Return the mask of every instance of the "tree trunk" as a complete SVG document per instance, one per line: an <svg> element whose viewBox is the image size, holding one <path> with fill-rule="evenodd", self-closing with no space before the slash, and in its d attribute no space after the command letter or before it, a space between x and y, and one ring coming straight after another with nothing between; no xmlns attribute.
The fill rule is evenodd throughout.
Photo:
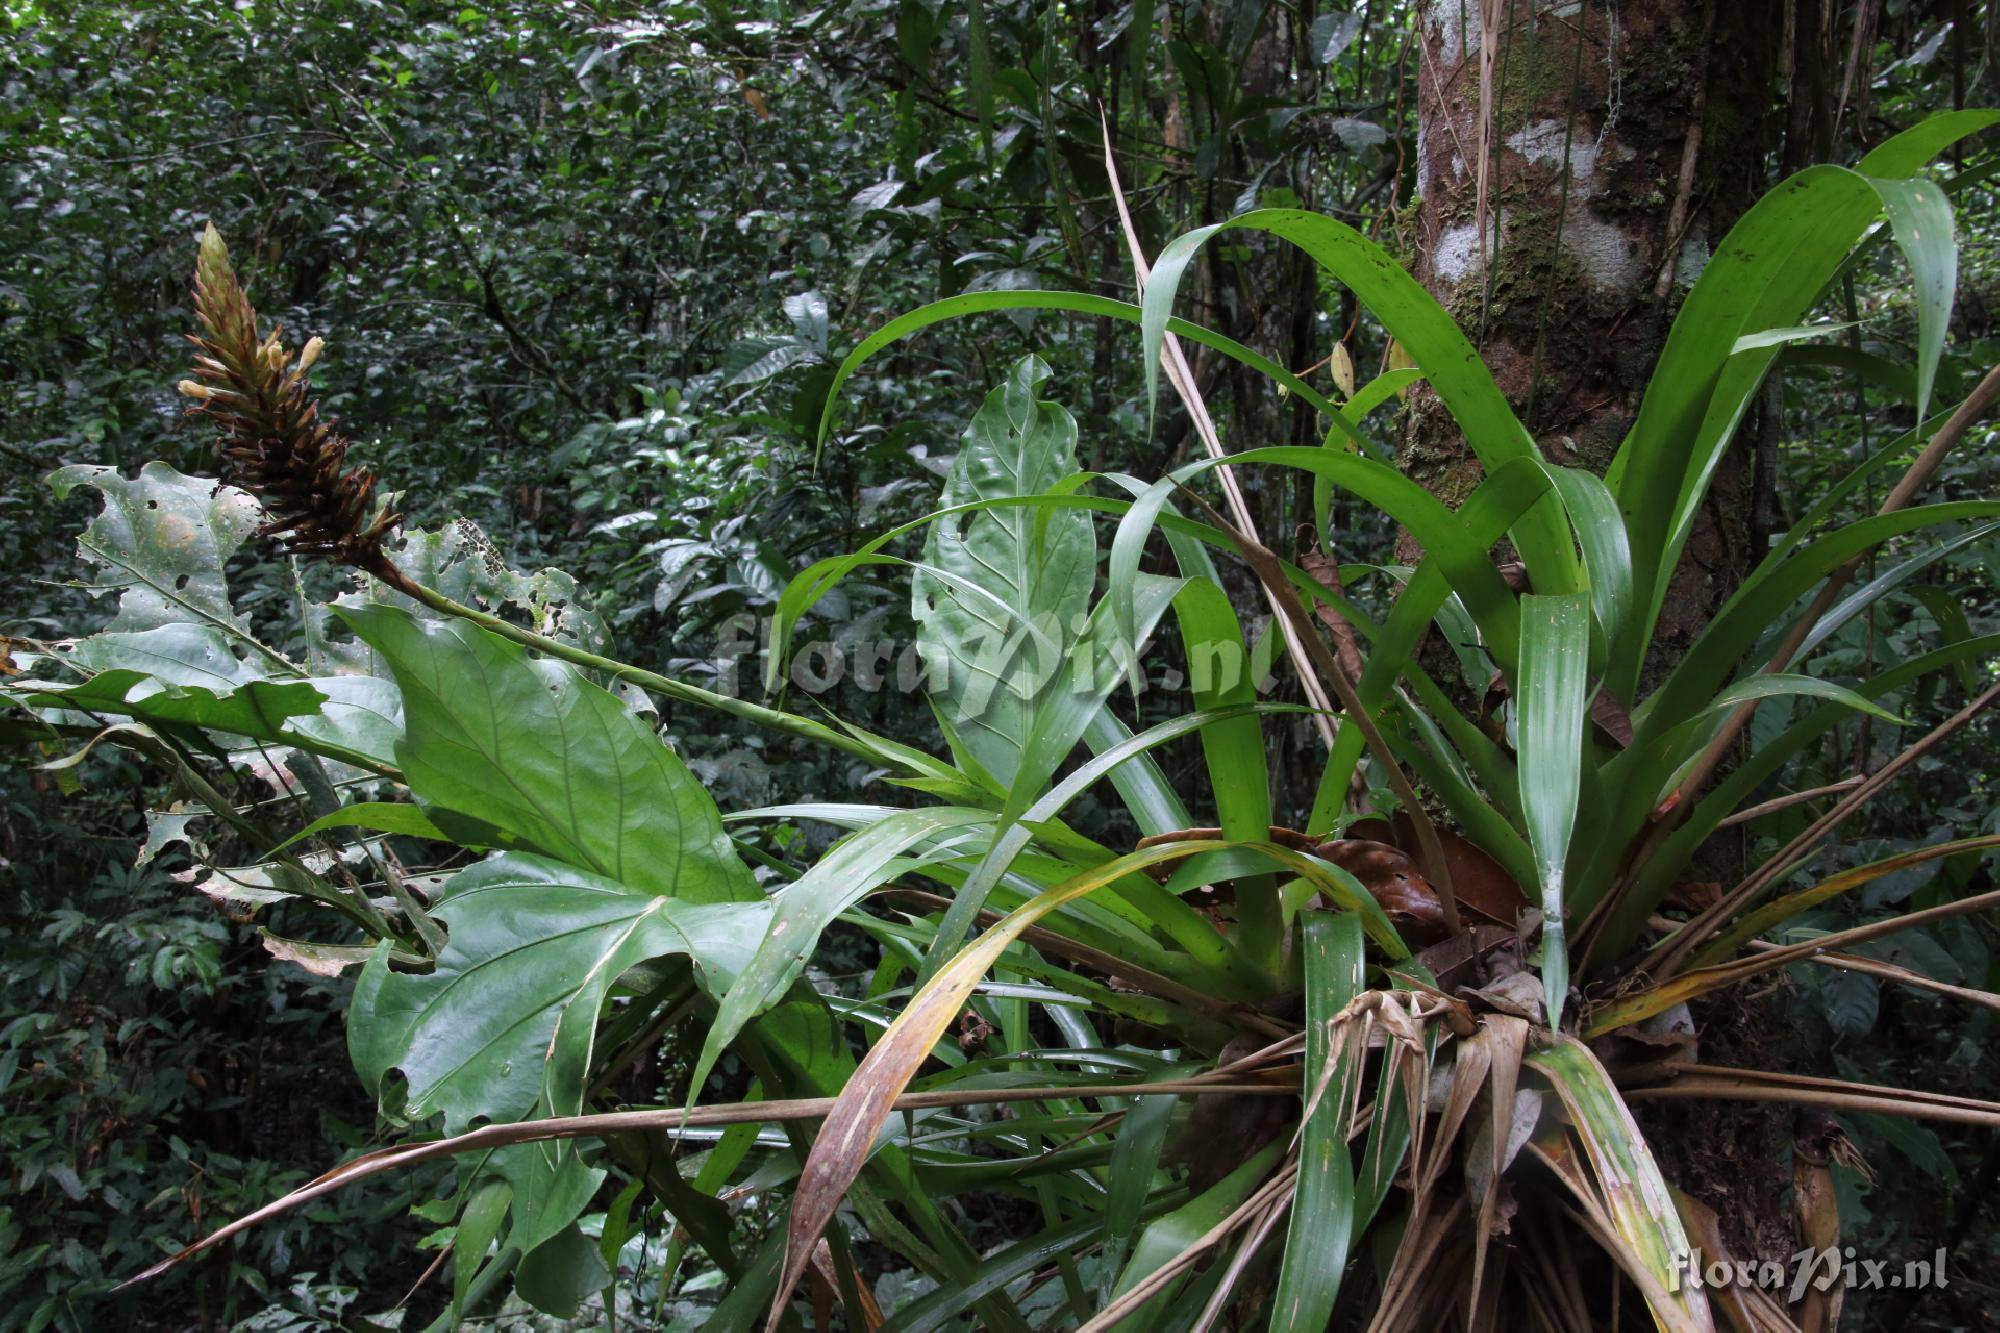
<svg viewBox="0 0 2000 1333"><path fill-rule="evenodd" d="M1415 254L1415 274L1456 317L1551 460L1603 472L1631 423L1679 297L1702 269L1710 247L1760 187L1763 140L1780 29L1775 10L1703 0L1550 4L1526 0L1426 0L1419 32L1417 198L1403 220L1403 244ZM1752 460L1731 455L1694 534L1663 617L1660 646L1668 655L1683 647L1748 568L1754 543ZM1406 470L1454 504L1480 479L1477 464L1436 396L1419 390L1405 442Z"/></svg>
<svg viewBox="0 0 2000 1333"><path fill-rule="evenodd" d="M1784 35L1780 8L1699 0L1551 4L1528 0L1423 0L1418 37L1417 197L1397 222L1417 277L1454 315L1551 461L1603 473L1635 417L1675 309L1721 234L1762 187L1765 140ZM1716 1208L1733 1243L1757 1255L1790 1253L1782 1117L1691 1108L1647 1118L1668 1174ZM1655 640L1652 670L1677 660L1761 548L1755 429L1746 429L1719 469L1672 583ZM1413 392L1402 457L1407 472L1448 503L1459 504L1480 480L1479 466L1440 400L1423 388ZM1758 1045L1758 1022L1731 1020L1709 1030L1726 1045ZM1739 854L1724 846L1708 874L1721 879Z"/></svg>

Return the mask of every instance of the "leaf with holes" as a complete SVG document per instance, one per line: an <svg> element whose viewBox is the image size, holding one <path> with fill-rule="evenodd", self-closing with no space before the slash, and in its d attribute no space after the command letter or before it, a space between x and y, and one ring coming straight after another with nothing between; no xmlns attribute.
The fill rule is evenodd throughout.
<svg viewBox="0 0 2000 1333"><path fill-rule="evenodd" d="M104 571L99 590L119 590L119 608L107 629L136 632L174 623L214 624L241 635L246 625L233 608L223 566L262 521L262 511L249 493L205 479L186 476L162 461L147 464L136 479L127 480L113 467L77 464L57 470L47 478L58 499L65 499L78 485L96 488L104 497L103 510L78 539L81 556Z"/></svg>

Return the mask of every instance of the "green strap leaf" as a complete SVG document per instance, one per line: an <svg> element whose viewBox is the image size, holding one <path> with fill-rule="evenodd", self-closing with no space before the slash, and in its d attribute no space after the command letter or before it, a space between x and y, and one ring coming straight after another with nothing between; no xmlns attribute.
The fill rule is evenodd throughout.
<svg viewBox="0 0 2000 1333"><path fill-rule="evenodd" d="M434 825L417 805L399 802L359 802L331 812L315 820L274 849L276 851L335 828L362 828L385 833L443 841L452 840Z"/></svg>
<svg viewBox="0 0 2000 1333"><path fill-rule="evenodd" d="M1345 1270L1355 1222L1355 1180L1347 1136L1363 1062L1335 1030L1335 1019L1362 990L1364 975L1363 937L1358 916L1312 912L1302 918L1307 1014L1305 1076L1311 1109L1301 1132L1299 1171L1273 1310L1273 1328L1323 1329L1330 1319Z"/></svg>
<svg viewBox="0 0 2000 1333"><path fill-rule="evenodd" d="M1818 165L1797 173L1754 204L1724 238L1677 316L1637 417L1606 477L1626 513L1634 554L1635 584L1647 601L1628 625L1628 643L1613 656L1620 666L1611 687L1629 699L1638 680L1640 650L1657 618L1671 574L1715 467L1780 346L1734 353L1740 338L1797 324L1892 196L1909 216L1899 235L1919 280L1920 304L1948 310L1949 227L1925 226L1921 214L1934 216L1942 194L1899 183L1952 142L1995 121L1993 112L1936 116L1870 153L1856 170ZM1919 397L1936 367L1927 343L1918 357Z"/></svg>
<svg viewBox="0 0 2000 1333"><path fill-rule="evenodd" d="M1365 707L1381 708L1393 694L1396 682L1414 659L1418 643L1454 591L1439 555L1432 553L1408 579L1373 646L1357 693ZM1456 513L1457 541L1467 542L1483 552L1491 547L1526 508L1553 486L1549 469L1535 460L1524 459L1504 465L1479 485ZM1310 827L1329 827L1338 813L1338 802L1364 746L1358 728L1343 725L1322 777ZM1518 619L1512 631L1518 637Z"/></svg>
<svg viewBox="0 0 2000 1333"><path fill-rule="evenodd" d="M1610 957L1631 944L1695 853L1727 816L1743 807L1758 790L1794 756L1811 746L1848 715L1844 704L1827 703L1757 748L1721 779L1640 872L1599 937L1593 957ZM2000 634L1957 642L1890 669L1862 683L1855 691L1870 700L1882 698L1937 671L1969 668L2000 653ZM1622 756L1607 768L1607 783L1626 781ZM1592 884L1605 878L1607 873L1588 876Z"/></svg>
<svg viewBox="0 0 2000 1333"><path fill-rule="evenodd" d="M1518 716L1520 798L1540 884L1542 912L1542 977L1550 1030L1559 1030L1569 973L1565 936L1565 869L1582 786L1583 748L1588 714L1589 610L1581 595L1530 595L1522 598L1522 663L1520 687L1515 699Z"/></svg>
<svg viewBox="0 0 2000 1333"><path fill-rule="evenodd" d="M941 807L898 812L838 844L801 877L781 890L767 930L746 967L722 999L689 1082L689 1104L699 1095L718 1059L751 1019L781 998L803 970L827 924L888 880L912 869L921 860L952 854L968 834L990 828L994 816L988 811ZM912 851L921 848L923 854L913 860Z"/></svg>
<svg viewBox="0 0 2000 1333"><path fill-rule="evenodd" d="M1142 310L1138 305L1088 293L1035 290L1005 290L964 293L927 304L890 320L856 346L836 369L817 431L817 443L822 449L831 429L840 389L861 365L891 344L940 322L981 313L1054 310L1111 318L1134 324L1141 322ZM1343 416L1343 421L1330 427L1366 444L1356 427L1360 416L1343 414L1331 401L1275 361L1234 340L1177 317L1168 321L1169 332L1217 351L1265 375L1327 417Z"/></svg>
<svg viewBox="0 0 2000 1333"><path fill-rule="evenodd" d="M1984 835L1920 847L1842 872L1809 888L1800 890L1758 908L1726 927L1692 956L1687 969L1693 971L1725 962L1751 940L1797 916L1854 889L1890 874L1951 856L1990 850L2000 845L2000 836Z"/></svg>
<svg viewBox="0 0 2000 1333"><path fill-rule="evenodd" d="M1108 1167L1101 1228L1105 1249L1100 1295L1108 1303L1116 1276L1121 1271L1145 1213L1147 1201L1156 1197L1156 1178L1163 1149L1180 1100L1177 1096L1134 1096L1120 1125ZM1166 1078L1181 1076L1185 1071L1176 1068L1162 1071L1157 1077Z"/></svg>
<svg viewBox="0 0 2000 1333"><path fill-rule="evenodd" d="M1771 626L1797 614L1796 601L1847 560L1897 536L1939 524L2000 517L2000 502L1966 501L1914 507L1854 521L1796 549L1786 560L1739 587L1655 692L1634 713L1634 726L1641 743L1699 713Z"/></svg>
<svg viewBox="0 0 2000 1333"><path fill-rule="evenodd" d="M1144 754L1110 771L1110 780L1144 837L1191 827L1193 823L1179 794L1151 754ZM1132 738L1131 730L1108 708L1100 708L1092 717L1082 739L1095 755L1101 755Z"/></svg>
<svg viewBox="0 0 2000 1333"><path fill-rule="evenodd" d="M1365 932L1396 959L1410 955L1376 902L1350 875L1309 856L1274 844L1195 841L1148 847L1080 872L1021 906L958 952L924 985L863 1061L839 1095L801 1173L788 1228L786 1268L780 1282L780 1300L800 1279L821 1233L866 1160L896 1098L958 1015L980 980L1030 926L1063 907L1079 901L1137 871L1211 852L1247 849L1307 879L1343 909L1361 915Z"/></svg>
<svg viewBox="0 0 2000 1333"><path fill-rule="evenodd" d="M1143 297L1142 334L1149 402L1156 402L1160 358L1174 297L1188 264L1207 240L1226 230L1261 230L1294 243L1359 297L1406 350L1449 409L1475 455L1489 474L1517 458L1541 459L1540 451L1514 414L1481 359L1450 315L1382 248L1355 229L1335 219L1299 210L1260 209L1182 235L1160 251ZM1529 510L1516 537L1538 588L1557 594L1581 588L1581 571L1557 506L1544 503Z"/></svg>
<svg viewBox="0 0 2000 1333"><path fill-rule="evenodd" d="M1717 695L1703 711L1703 717L1734 707L1737 703L1783 696L1806 696L1827 699L1898 726L1906 725L1908 720L1872 702L1854 690L1827 679L1794 673L1763 673L1745 679L1726 688Z"/></svg>
<svg viewBox="0 0 2000 1333"><path fill-rule="evenodd" d="M1140 1236L1111 1294L1115 1299L1182 1254L1240 1206L1267 1180L1285 1145L1275 1141L1254 1154L1215 1185L1149 1224ZM1176 1307L1177 1299L1189 1282L1190 1273L1182 1273L1115 1326L1119 1333L1142 1333L1165 1326Z"/></svg>
<svg viewBox="0 0 2000 1333"><path fill-rule="evenodd" d="M1918 316L1915 412L1920 419L1927 410L1945 340L1947 322L1955 293L1957 269L1953 208L1940 185L1922 178L1889 180L1870 178L1870 182L1880 199L1898 246L1903 252L1915 282Z"/></svg>
<svg viewBox="0 0 2000 1333"><path fill-rule="evenodd" d="M1495 660L1511 673L1518 636L1516 600L1487 555L1492 542L1480 544L1477 528L1394 468L1369 459L1312 447L1282 446L1245 451L1222 459L1202 459L1184 466L1162 479L1126 513L1115 536L1107 599L1116 603L1132 595L1126 581L1139 562L1137 553L1175 486L1222 465L1249 467L1267 463L1286 466L1329 479L1385 511L1414 536L1438 563L1480 627ZM1495 493L1520 487L1528 494L1546 493L1552 486L1547 469L1533 461L1503 467Z"/></svg>
<svg viewBox="0 0 2000 1333"><path fill-rule="evenodd" d="M1255 704L1256 690L1239 621L1222 585L1208 578L1191 577L1173 601L1187 662L1194 705L1201 712ZM1226 837L1248 839L1266 835L1273 819L1263 730L1253 714L1205 726L1201 733L1204 759L1220 825Z"/></svg>
<svg viewBox="0 0 2000 1333"><path fill-rule="evenodd" d="M1560 493L1584 555L1592 609L1608 650L1628 642L1625 629L1633 610L1634 582L1629 536L1615 497L1600 478L1582 469L1550 468L1550 475Z"/></svg>

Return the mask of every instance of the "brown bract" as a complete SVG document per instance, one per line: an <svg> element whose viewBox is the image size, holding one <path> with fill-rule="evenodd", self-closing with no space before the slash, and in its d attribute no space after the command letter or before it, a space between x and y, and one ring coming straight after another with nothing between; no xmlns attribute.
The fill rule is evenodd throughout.
<svg viewBox="0 0 2000 1333"><path fill-rule="evenodd" d="M201 240L194 287L195 308L203 333L189 336L197 348L192 375L178 386L215 425L228 480L255 495L271 517L258 533L279 538L288 553L326 559L367 572L406 591L407 579L385 554L382 541L398 516L374 500L375 477L365 468L345 469L348 441L319 416L307 376L323 345L317 337L308 341L294 362L276 327L260 339L257 316L233 270L226 244L211 223Z"/></svg>

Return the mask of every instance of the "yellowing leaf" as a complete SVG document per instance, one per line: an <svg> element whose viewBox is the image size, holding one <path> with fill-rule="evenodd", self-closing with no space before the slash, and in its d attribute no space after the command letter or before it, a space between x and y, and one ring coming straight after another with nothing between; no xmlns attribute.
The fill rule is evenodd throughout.
<svg viewBox="0 0 2000 1333"><path fill-rule="evenodd" d="M1344 342L1335 342L1329 361L1330 373L1344 400L1352 398L1356 387L1356 380L1354 364Z"/></svg>

